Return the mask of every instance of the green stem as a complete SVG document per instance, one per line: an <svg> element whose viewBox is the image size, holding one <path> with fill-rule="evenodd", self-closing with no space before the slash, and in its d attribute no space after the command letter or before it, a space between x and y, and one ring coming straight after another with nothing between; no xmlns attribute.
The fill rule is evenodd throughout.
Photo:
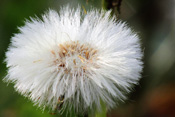
<svg viewBox="0 0 175 117"><path fill-rule="evenodd" d="M105 102L104 104L101 100L101 111L100 112L96 112L95 115L95 117L106 117L107 112Z"/></svg>
<svg viewBox="0 0 175 117"><path fill-rule="evenodd" d="M107 10L107 4L106 0L102 0L102 9Z"/></svg>

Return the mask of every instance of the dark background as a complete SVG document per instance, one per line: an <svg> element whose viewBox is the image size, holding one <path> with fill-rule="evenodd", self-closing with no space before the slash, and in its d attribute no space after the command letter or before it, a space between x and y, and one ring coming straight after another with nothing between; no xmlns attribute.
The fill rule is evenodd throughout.
<svg viewBox="0 0 175 117"><path fill-rule="evenodd" d="M123 0L120 7L121 12L118 18L122 20L127 22L130 27L137 32L141 40L142 44L142 48L144 52L144 69L142 74L142 78L137 86L133 90L133 92L128 95L129 99L124 103L117 108L110 111L106 114L110 117L134 117L138 116L145 117L152 116L156 117L164 116L168 117L171 116L175 116L175 0ZM7 68L4 62L5 56L4 56L10 42L10 38L15 34L13 33L18 33L17 27L24 25L24 21L30 17L34 17L36 15L40 17L44 12L50 8L58 11L61 6L69 4L74 7L76 7L78 3L80 6L84 6L88 10L92 6L98 8L102 7L102 0L34 0L0 0L0 117L37 117L41 116L43 117L56 116L50 114L46 111L43 112L42 110L33 105L31 101L25 98L16 92L15 91L12 84L8 85L1 80L5 77ZM107 2L111 2L113 0L107 0Z"/></svg>

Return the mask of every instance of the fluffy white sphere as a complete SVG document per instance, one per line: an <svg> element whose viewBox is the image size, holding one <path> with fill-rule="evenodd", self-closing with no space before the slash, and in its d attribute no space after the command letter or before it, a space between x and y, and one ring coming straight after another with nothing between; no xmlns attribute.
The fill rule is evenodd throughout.
<svg viewBox="0 0 175 117"><path fill-rule="evenodd" d="M8 69L8 76L4 79L8 82L14 82L16 90L27 97L28 97L35 103L42 107L50 107L53 111L57 108L65 109L66 108L70 109L74 108L76 112L83 111L95 107L99 109L101 101L106 104L107 108L115 107L116 102L126 99L125 94L130 92L133 84L137 84L140 77L140 73L142 70L142 54L138 37L135 33L132 32L130 28L121 22L116 22L115 18L110 16L110 12L92 10L84 14L80 8L72 10L68 7L65 8L61 9L59 14L55 11L49 9L49 12L42 16L42 20L38 19L34 19L26 22L25 26L19 28L20 33L14 35L11 40L11 44L6 54L6 61Z"/></svg>

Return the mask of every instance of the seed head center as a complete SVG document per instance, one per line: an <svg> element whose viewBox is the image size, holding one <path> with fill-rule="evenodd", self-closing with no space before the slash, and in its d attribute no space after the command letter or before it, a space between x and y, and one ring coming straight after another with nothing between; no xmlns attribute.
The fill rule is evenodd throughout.
<svg viewBox="0 0 175 117"><path fill-rule="evenodd" d="M57 59L53 62L58 65L58 69L63 69L69 72L75 70L79 69L85 71L89 66L93 66L97 57L97 53L98 51L89 44L88 43L82 44L78 41L70 41L72 42L67 42L58 45L59 49L59 52L51 51L54 56L58 55Z"/></svg>

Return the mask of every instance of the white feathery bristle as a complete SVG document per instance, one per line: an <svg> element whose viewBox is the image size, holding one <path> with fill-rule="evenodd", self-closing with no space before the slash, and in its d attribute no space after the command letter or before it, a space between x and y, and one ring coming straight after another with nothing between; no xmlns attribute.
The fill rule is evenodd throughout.
<svg viewBox="0 0 175 117"><path fill-rule="evenodd" d="M142 54L138 37L125 23L120 22L116 22L115 18L110 16L110 10L109 12L94 10L89 11L85 15L79 7L77 10L72 10L68 7L65 8L61 9L60 14L53 10L49 10L49 12L42 16L42 20L38 19L32 19L26 22L25 26L19 28L20 32L11 38L11 44L6 54L6 61L8 69L8 76L4 79L8 82L14 82L16 90L23 95L30 98L33 102L41 107L49 107L53 110L60 108L64 110L66 108L70 109L73 108L77 113L86 111L90 108L95 108L100 109L102 101L108 109L113 108L118 101L122 101L126 99L126 94L129 93L133 85L138 83L142 69Z"/></svg>

